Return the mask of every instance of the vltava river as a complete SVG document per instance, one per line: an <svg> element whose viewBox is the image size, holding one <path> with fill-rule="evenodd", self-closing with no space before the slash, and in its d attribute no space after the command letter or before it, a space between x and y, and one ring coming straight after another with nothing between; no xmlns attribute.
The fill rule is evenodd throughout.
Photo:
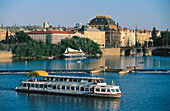
<svg viewBox="0 0 170 111"><path fill-rule="evenodd" d="M110 84L113 79L115 84L120 86L121 91L125 94L119 99L111 99L105 98L85 97L71 96L57 95L33 94L15 92L14 88L19 85L19 81L27 79L25 74L0 74L0 105L1 111L22 111L20 110L29 111L48 111L60 110L62 111L69 110L73 111L75 110L80 111L78 110L88 111L86 110L92 111L96 110L98 111L102 110L103 111L107 110L114 111L120 110L123 111L131 110L152 111L165 111L170 110L169 106L170 102L170 74L162 74L164 73L157 74L147 73L149 74L136 73L123 75L121 76L117 73L108 73L102 73L92 76L102 77L105 78L105 81ZM28 61L26 64L24 61L18 62L12 62L12 60L2 61L0 63L0 70L11 70L15 69L20 70L40 70L40 69L44 70L67 69L91 69L98 68L104 65L109 66L112 68L125 68L128 66L136 66L146 68L151 68L170 69L170 57L129 57L121 56L123 57L115 56L106 56L108 57L103 57L99 59L58 59L49 61L48 60L34 61ZM91 76L93 75L87 74L68 74L66 75L87 76ZM82 62L80 64L76 63L79 60ZM140 61L144 61L144 64L139 63ZM62 73L57 75L63 75Z"/></svg>

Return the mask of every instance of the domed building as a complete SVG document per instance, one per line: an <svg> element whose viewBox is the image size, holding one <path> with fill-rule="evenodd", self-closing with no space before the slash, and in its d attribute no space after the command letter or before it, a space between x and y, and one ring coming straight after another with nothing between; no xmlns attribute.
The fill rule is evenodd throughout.
<svg viewBox="0 0 170 111"><path fill-rule="evenodd" d="M110 16L106 15L96 15L96 17L91 20L90 19L89 26L89 27L96 28L103 27L104 28L108 28L112 29L117 30L117 27L115 21L113 19L112 20Z"/></svg>
<svg viewBox="0 0 170 111"><path fill-rule="evenodd" d="M100 28L102 27L104 29L105 33L105 46L108 47L120 47L121 35L120 31L119 31L117 26L114 20L113 19L112 20L110 16L106 15L96 15L96 17L90 20L89 25L89 27L94 28Z"/></svg>

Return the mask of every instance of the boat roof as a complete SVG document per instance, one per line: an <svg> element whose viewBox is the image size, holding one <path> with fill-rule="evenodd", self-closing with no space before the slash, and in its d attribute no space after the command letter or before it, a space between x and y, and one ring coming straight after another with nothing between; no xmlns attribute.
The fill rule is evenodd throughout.
<svg viewBox="0 0 170 111"><path fill-rule="evenodd" d="M36 71L32 71L26 76L29 77L35 77L40 76L49 75L46 71L40 70L34 70Z"/></svg>
<svg viewBox="0 0 170 111"><path fill-rule="evenodd" d="M70 76L64 76L50 75L45 75L41 76L44 77L57 78L63 78L76 79L89 79L100 80L104 80L104 78L94 77L84 77Z"/></svg>
<svg viewBox="0 0 170 111"><path fill-rule="evenodd" d="M110 88L117 87L117 88L120 86L110 85L102 85L104 86L95 84L92 83L80 82L64 82L66 81L62 82L28 82L22 81L22 83L29 83L40 84L53 85L67 86L76 86L81 87L85 87L89 86L87 87L93 86L97 88Z"/></svg>

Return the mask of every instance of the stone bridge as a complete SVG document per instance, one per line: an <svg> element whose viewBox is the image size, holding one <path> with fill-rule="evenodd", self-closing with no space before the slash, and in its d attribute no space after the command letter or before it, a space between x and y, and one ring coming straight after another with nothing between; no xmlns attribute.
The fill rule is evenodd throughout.
<svg viewBox="0 0 170 111"><path fill-rule="evenodd" d="M170 46L164 46L160 47L144 47L146 48L140 47L125 47L120 49L120 55L138 55L139 53L143 55L151 55L149 56L154 55L163 55L170 56Z"/></svg>

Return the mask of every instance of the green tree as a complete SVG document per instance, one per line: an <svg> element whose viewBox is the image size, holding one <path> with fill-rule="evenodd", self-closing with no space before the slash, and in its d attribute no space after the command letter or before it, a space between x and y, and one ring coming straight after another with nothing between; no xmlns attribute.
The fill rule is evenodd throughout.
<svg viewBox="0 0 170 111"><path fill-rule="evenodd" d="M47 31L46 41L46 45L49 45L50 47L51 43L51 38L49 33Z"/></svg>
<svg viewBox="0 0 170 111"><path fill-rule="evenodd" d="M4 50L5 46L3 43L0 43L0 50Z"/></svg>
<svg viewBox="0 0 170 111"><path fill-rule="evenodd" d="M18 43L26 43L30 40L31 40L33 39L29 36L27 35L29 34L27 34L22 31L18 32L16 32L15 35L15 42Z"/></svg>
<svg viewBox="0 0 170 111"><path fill-rule="evenodd" d="M156 45L157 34L156 29L154 26L152 33L152 37L154 46Z"/></svg>
<svg viewBox="0 0 170 111"><path fill-rule="evenodd" d="M17 47L15 51L15 56L17 57L21 57L21 54L22 52L20 48L21 47Z"/></svg>

